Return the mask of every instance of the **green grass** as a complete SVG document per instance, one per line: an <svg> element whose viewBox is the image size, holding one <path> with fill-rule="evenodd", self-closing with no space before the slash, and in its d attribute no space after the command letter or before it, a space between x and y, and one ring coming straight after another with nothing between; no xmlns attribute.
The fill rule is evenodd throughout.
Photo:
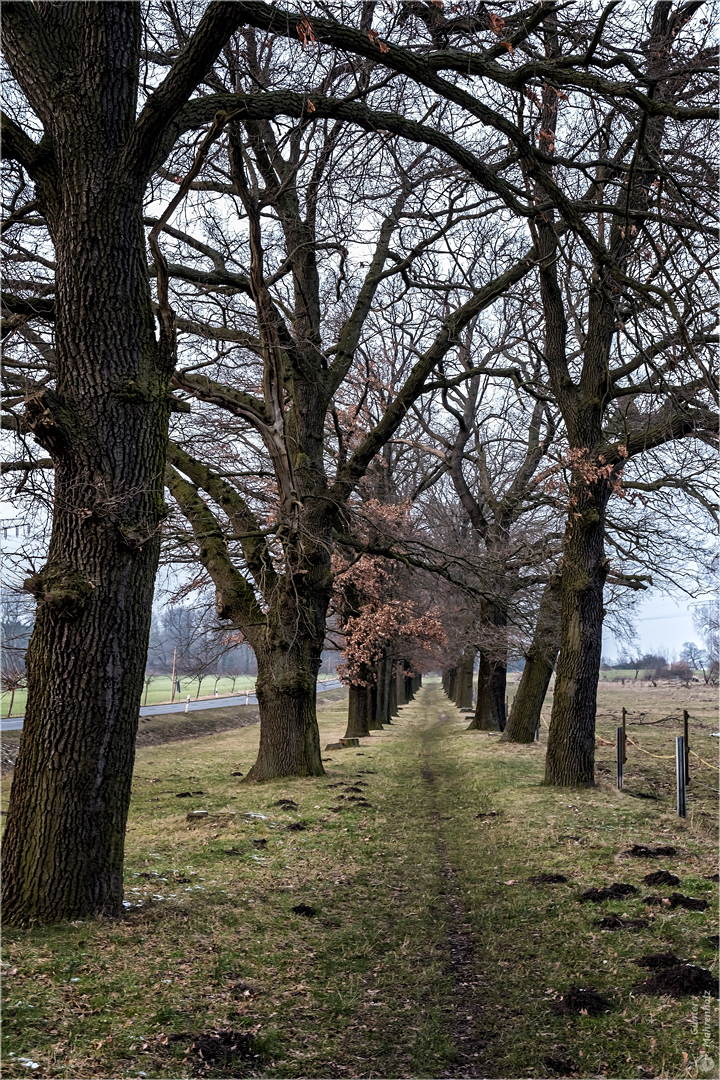
<svg viewBox="0 0 720 1080"><path fill-rule="evenodd" d="M566 1059L580 1077L700 1077L703 1002L698 1034L691 1029L693 999L639 997L633 990L644 975L630 960L667 948L706 967L715 961L707 936L717 931L713 913L644 908L642 876L659 866L677 872L686 894L714 899L704 876L715 870L712 768L694 763L687 822L676 819L671 798L672 761L631 748L624 794L614 790L605 773L614 758L612 714L599 721L599 786L588 792L542 788L543 747L506 747L494 736L473 731L431 682L395 725L366 739L359 751L330 752L327 777L245 786L231 772L248 770L257 749L258 725L187 742L139 748L127 840L126 896L134 906L120 921L92 920L40 929L5 929L4 1077L31 1076L20 1056L39 1062L42 1077L190 1077L199 1062L185 1056L192 1035L219 1026L256 1034L256 1059L202 1075L286 1077L432 1077L453 1072L459 1008L474 1016L478 1075L497 1077L551 1076L545 1058ZM448 889L462 903L477 957L477 987L472 993L452 982L447 937L458 921L447 901ZM598 1017L556 1015L550 1005L573 983L593 985L611 1001L611 1011ZM598 905L577 902L582 888L625 880L640 888L636 897ZM371 810L330 812L341 789L328 785L362 779ZM598 931L596 918L608 911L649 918L650 926L638 934ZM657 755L670 753L673 725L630 729L642 749ZM673 843L679 855L649 864L622 854L632 842ZM323 744L343 735L345 703L327 701L319 711ZM708 763L715 747L707 726L693 729L693 745ZM531 887L527 877L545 870L567 875L568 885ZM235 815L187 823L186 813L198 809ZM280 798L294 798L300 809L289 814L272 805ZM291 913L298 902L317 908L313 919ZM631 798L635 789L659 793L657 803ZM202 790L205 794L177 801L175 791ZM445 852L454 872L450 884L443 865ZM710 703L698 700L693 712L711 711ZM295 821L307 823L304 831L286 830Z"/></svg>

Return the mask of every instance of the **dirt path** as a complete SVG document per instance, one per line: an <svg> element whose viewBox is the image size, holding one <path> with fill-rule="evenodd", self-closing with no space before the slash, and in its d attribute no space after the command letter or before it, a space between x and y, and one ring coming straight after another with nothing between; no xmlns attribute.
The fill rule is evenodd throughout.
<svg viewBox="0 0 720 1080"><path fill-rule="evenodd" d="M447 1026L457 1049L455 1062L441 1075L448 1078L472 1078L493 1076L492 1065L488 1053L487 1020L482 1002L482 981L480 977L481 945L475 940L469 920L469 913L463 902L456 871L451 863L442 825L443 814L439 799L436 773L433 769L433 730L447 722L447 712L441 707L446 700L435 683L421 690L417 706L426 714L421 723L421 739L423 735L422 770L427 800L430 804L432 821L437 834L436 841L440 866L439 894L443 897L447 915L448 972L453 984L453 1004L446 1014Z"/></svg>

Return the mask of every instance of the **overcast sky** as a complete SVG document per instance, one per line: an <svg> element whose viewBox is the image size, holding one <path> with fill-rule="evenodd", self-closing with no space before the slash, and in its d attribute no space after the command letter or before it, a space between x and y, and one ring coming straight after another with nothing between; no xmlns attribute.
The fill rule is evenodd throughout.
<svg viewBox="0 0 720 1080"><path fill-rule="evenodd" d="M667 659L671 659L670 653L679 654L685 641L695 641L702 645L699 635L693 626L691 613L695 604L702 601L691 600L681 593L674 597L655 594L647 597L638 604L636 622L637 636L637 648L640 654L649 653L664 655ZM619 651L618 646L612 634L606 629L603 638L603 655L608 658L616 657Z"/></svg>

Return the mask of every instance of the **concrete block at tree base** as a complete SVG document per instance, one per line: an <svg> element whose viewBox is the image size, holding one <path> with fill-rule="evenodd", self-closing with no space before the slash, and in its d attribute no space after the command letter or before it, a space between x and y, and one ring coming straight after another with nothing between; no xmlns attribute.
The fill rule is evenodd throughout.
<svg viewBox="0 0 720 1080"><path fill-rule="evenodd" d="M360 744L358 738L350 738L346 739L342 739L337 742L326 744L325 750L339 750L351 746L359 746Z"/></svg>

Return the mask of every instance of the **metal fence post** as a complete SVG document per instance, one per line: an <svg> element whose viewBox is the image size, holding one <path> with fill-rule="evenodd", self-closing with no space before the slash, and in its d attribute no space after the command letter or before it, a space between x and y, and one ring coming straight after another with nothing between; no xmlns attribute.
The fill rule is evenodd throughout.
<svg viewBox="0 0 720 1080"><path fill-rule="evenodd" d="M625 706L622 709L622 720L623 742L623 764L627 761L627 757L626 748L627 744L626 727L626 716L627 712Z"/></svg>
<svg viewBox="0 0 720 1080"><path fill-rule="evenodd" d="M689 766L689 732L688 728L689 714L687 710L683 710L683 732L684 742L685 764L685 782L687 785L690 781Z"/></svg>
<svg viewBox="0 0 720 1080"><path fill-rule="evenodd" d="M622 790L623 786L624 741L623 728L618 727L616 731L616 748L617 770L617 786L618 790Z"/></svg>
<svg viewBox="0 0 720 1080"><path fill-rule="evenodd" d="M677 801L677 813L679 817L686 818L686 766L685 743L683 736L676 736L676 779Z"/></svg>

